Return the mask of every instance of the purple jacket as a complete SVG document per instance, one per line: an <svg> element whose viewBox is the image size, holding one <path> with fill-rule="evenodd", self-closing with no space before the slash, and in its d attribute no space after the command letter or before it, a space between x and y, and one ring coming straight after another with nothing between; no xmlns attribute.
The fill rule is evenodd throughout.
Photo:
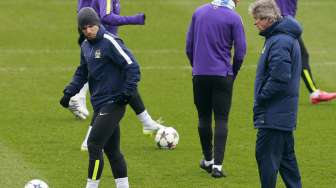
<svg viewBox="0 0 336 188"><path fill-rule="evenodd" d="M236 12L226 7L218 7L210 4L206 4L198 8L195 12L194 12L187 36L186 45L186 53L192 67L192 71L193 75L213 75L218 76L237 75L246 53L246 43L245 34L241 18ZM234 44L234 51L233 64L230 63L231 57L231 49Z"/></svg>
<svg viewBox="0 0 336 188"><path fill-rule="evenodd" d="M276 2L281 11L282 16L286 16L291 15L289 16L295 17L297 9L297 0L276 0Z"/></svg>
<svg viewBox="0 0 336 188"><path fill-rule="evenodd" d="M78 0L77 8L77 12L80 12L78 11L85 7L90 7L92 2L92 0Z"/></svg>
<svg viewBox="0 0 336 188"><path fill-rule="evenodd" d="M145 16L143 13L137 14L133 16L120 16L120 1L118 0L92 0L92 2L91 6L98 14L101 19L102 23L108 31L112 33L113 34L117 35L118 31L118 26L125 25L144 25L145 20Z"/></svg>
<svg viewBox="0 0 336 188"><path fill-rule="evenodd" d="M78 6L77 11L84 7L92 7L98 14L105 28L111 33L115 35L117 35L118 31L118 26L125 25L144 25L145 20L145 16L143 13L137 14L133 16L120 16L120 1L118 0L78 0Z"/></svg>

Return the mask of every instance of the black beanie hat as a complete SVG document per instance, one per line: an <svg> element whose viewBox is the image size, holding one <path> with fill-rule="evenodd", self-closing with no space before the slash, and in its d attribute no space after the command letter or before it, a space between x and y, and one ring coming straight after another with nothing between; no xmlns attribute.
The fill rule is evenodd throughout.
<svg viewBox="0 0 336 188"><path fill-rule="evenodd" d="M85 25L100 25L100 20L97 14L94 9L89 7L84 7L86 8L82 8L78 13L78 25L79 29L83 29Z"/></svg>

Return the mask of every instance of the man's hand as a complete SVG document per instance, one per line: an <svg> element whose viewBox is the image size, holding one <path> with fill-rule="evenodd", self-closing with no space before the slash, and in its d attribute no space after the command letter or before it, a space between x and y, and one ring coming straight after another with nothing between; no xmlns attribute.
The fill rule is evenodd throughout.
<svg viewBox="0 0 336 188"><path fill-rule="evenodd" d="M137 15L137 16L140 20L140 24L143 25L145 25L146 15L144 13L140 13L138 14Z"/></svg>
<svg viewBox="0 0 336 188"><path fill-rule="evenodd" d="M71 97L69 95L65 95L60 99L60 103L64 108L68 108L69 106L69 102Z"/></svg>
<svg viewBox="0 0 336 188"><path fill-rule="evenodd" d="M116 103L120 105L124 105L128 104L129 101L131 97L131 95L128 95L124 93L123 93L119 95L118 95L114 101Z"/></svg>

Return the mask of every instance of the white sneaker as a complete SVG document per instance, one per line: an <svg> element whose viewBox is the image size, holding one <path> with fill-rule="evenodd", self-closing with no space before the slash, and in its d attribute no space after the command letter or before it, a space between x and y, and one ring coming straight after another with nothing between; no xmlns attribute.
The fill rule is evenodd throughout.
<svg viewBox="0 0 336 188"><path fill-rule="evenodd" d="M86 97L79 96L75 95L77 96L72 97L69 102L69 105L68 109L74 114L76 118L83 120L84 120L88 117L89 113L86 106Z"/></svg>
<svg viewBox="0 0 336 188"><path fill-rule="evenodd" d="M150 123L143 124L143 134L147 135L151 135L155 134L158 130L165 127L160 123L164 123L163 122L160 117L160 119L156 120L158 121L153 121L155 120L150 121Z"/></svg>
<svg viewBox="0 0 336 188"><path fill-rule="evenodd" d="M99 184L100 180L96 180L88 179L87 180L86 188L98 188L99 186Z"/></svg>

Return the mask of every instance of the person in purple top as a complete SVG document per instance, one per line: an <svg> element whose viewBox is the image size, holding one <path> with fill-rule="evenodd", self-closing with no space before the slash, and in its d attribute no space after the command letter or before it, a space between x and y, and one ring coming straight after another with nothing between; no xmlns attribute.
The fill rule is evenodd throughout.
<svg viewBox="0 0 336 188"><path fill-rule="evenodd" d="M92 2L91 6L98 14L103 24L108 31L115 35L118 35L118 26L125 25L144 25L145 23L145 15L144 13L140 13L132 16L120 16L120 4L119 0L92 0Z"/></svg>
<svg viewBox="0 0 336 188"><path fill-rule="evenodd" d="M78 12L85 7L92 7L96 12L101 20L102 23L106 29L108 31L114 35L118 36L118 26L127 25L145 25L145 14L143 13L136 14L132 16L120 16L120 0L78 0ZM129 102L129 104L132 108L143 126L143 134L154 134L159 128L165 127L158 122L154 121L150 115L147 111L139 93L138 94L138 90L132 97ZM86 83L83 87L78 94L71 98L68 109L77 117L80 119L85 119L89 114L86 105L86 96L88 89L88 84ZM81 146L81 150L87 151L87 140L92 127L90 125L89 128ZM85 39L85 36L80 31L80 36L78 40L80 46ZM94 123L91 121L91 125Z"/></svg>
<svg viewBox="0 0 336 188"><path fill-rule="evenodd" d="M329 101L335 99L336 99L336 94L335 92L331 93L320 90L316 85L312 76L312 74L309 63L309 55L307 50L301 37L300 36L299 41L301 50L302 68L301 76L310 94L310 100L312 104L317 104L321 102ZM283 17L288 16L290 16L295 17L297 9L297 0L276 0L276 2L280 10Z"/></svg>
<svg viewBox="0 0 336 188"><path fill-rule="evenodd" d="M102 22L102 23L107 30L111 33L115 35L118 35L118 26L127 25L144 25L145 23L145 14L143 13L136 14L132 16L121 16L120 13L120 1L118 0L78 0L78 3L77 12L84 7L91 7L96 11ZM79 40L79 44L81 44L81 42L86 38L81 35Z"/></svg>
<svg viewBox="0 0 336 188"><path fill-rule="evenodd" d="M90 7L92 2L92 0L78 0L77 7L77 14L82 8L86 7Z"/></svg>
<svg viewBox="0 0 336 188"><path fill-rule="evenodd" d="M216 178L225 177L226 175L222 168L228 131L228 117L231 105L233 84L243 61L246 51L246 43L245 34L241 18L234 10L238 0L215 0L210 3L200 6L193 14L186 41L186 53L192 68L194 101L198 114L198 130L204 158L200 162L200 167ZM215 126L214 135L214 153L213 151L212 110L214 113ZM233 62L231 65L231 50L234 46Z"/></svg>
<svg viewBox="0 0 336 188"><path fill-rule="evenodd" d="M282 17L283 16L287 16L289 15L293 17L297 16L296 15L297 7L297 0L276 0L277 5L279 8L281 12Z"/></svg>

